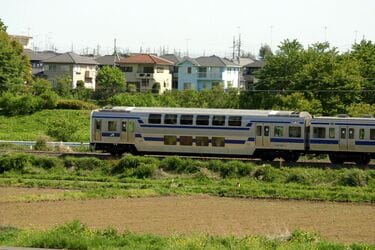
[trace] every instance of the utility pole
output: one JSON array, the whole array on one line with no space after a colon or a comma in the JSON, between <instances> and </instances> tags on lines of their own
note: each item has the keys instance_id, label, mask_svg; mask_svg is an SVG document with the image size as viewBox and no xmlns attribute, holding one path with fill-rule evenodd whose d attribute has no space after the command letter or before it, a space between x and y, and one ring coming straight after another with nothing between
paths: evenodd
<instances>
[{"instance_id":1,"label":"utility pole","mask_svg":"<svg viewBox=\"0 0 375 250\"><path fill-rule=\"evenodd\" d=\"M236 44L235 35L233 38L232 53L232 59L235 59L235 52Z\"/></svg>"},{"instance_id":2,"label":"utility pole","mask_svg":"<svg viewBox=\"0 0 375 250\"><path fill-rule=\"evenodd\" d=\"M324 41L327 42L327 26L324 26Z\"/></svg>"},{"instance_id":3,"label":"utility pole","mask_svg":"<svg viewBox=\"0 0 375 250\"><path fill-rule=\"evenodd\" d=\"M237 58L238 56L238 61L241 56L241 45L242 47L241 38L241 33L239 33L238 43L237 46L238 51L237 54L238 52Z\"/></svg>"},{"instance_id":4,"label":"utility pole","mask_svg":"<svg viewBox=\"0 0 375 250\"><path fill-rule=\"evenodd\" d=\"M357 44L357 40L358 30L355 30L355 35L354 44Z\"/></svg>"},{"instance_id":5,"label":"utility pole","mask_svg":"<svg viewBox=\"0 0 375 250\"><path fill-rule=\"evenodd\" d=\"M186 47L187 53L187 57L189 57L189 40L191 39L187 38L186 41Z\"/></svg>"}]
</instances>

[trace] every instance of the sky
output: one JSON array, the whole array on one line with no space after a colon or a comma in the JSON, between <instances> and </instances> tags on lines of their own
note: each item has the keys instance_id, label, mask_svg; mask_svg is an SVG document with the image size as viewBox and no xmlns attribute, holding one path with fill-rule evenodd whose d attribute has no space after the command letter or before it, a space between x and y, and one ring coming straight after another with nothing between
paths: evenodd
<instances>
[{"instance_id":1,"label":"sky","mask_svg":"<svg viewBox=\"0 0 375 250\"><path fill-rule=\"evenodd\" d=\"M178 52L182 55L198 56L203 55L216 55L231 58L233 38L241 36L242 50L257 55L262 44L269 44L274 52L284 39L296 39L305 46L318 42L327 41L341 51L347 51L355 41L359 41L363 38L375 42L375 0L232 0L228 1L220 0L161 0L157 1L147 0L0 0L0 18L8 28L8 34L28 35L33 37L29 45L38 50L56 48L58 52L74 51L79 54L86 50L90 53L99 48L100 55L112 53L115 39L118 50L125 52L143 52L160 53L162 48L169 53Z\"/></svg>"}]
</instances>

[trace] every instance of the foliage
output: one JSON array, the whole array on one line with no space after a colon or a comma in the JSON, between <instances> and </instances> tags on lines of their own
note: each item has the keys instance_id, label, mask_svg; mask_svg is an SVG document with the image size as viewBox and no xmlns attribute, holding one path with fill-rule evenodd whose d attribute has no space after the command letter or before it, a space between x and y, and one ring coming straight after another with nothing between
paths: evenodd
<instances>
[{"instance_id":1,"label":"foliage","mask_svg":"<svg viewBox=\"0 0 375 250\"><path fill-rule=\"evenodd\" d=\"M6 91L13 91L21 86L26 82L29 82L31 79L31 67L27 56L22 55L23 49L22 45L16 41L11 39L8 35L6 31L6 27L0 19L0 94Z\"/></svg>"},{"instance_id":2,"label":"foliage","mask_svg":"<svg viewBox=\"0 0 375 250\"><path fill-rule=\"evenodd\" d=\"M263 44L259 50L259 57L262 59L264 59L268 57L269 56L273 55L273 53L271 47L269 45L265 44L264 46Z\"/></svg>"},{"instance_id":3,"label":"foliage","mask_svg":"<svg viewBox=\"0 0 375 250\"><path fill-rule=\"evenodd\" d=\"M371 116L375 117L375 102L374 104L362 103L354 103L348 107L348 114L351 116L356 117Z\"/></svg>"},{"instance_id":4,"label":"foliage","mask_svg":"<svg viewBox=\"0 0 375 250\"><path fill-rule=\"evenodd\" d=\"M97 76L97 89L100 94L101 94L101 99L105 99L118 93L124 92L125 90L125 82L126 82L124 74L120 69L116 67L105 66L99 69Z\"/></svg>"},{"instance_id":5,"label":"foliage","mask_svg":"<svg viewBox=\"0 0 375 250\"><path fill-rule=\"evenodd\" d=\"M70 92L72 88L72 79L70 75L65 75L58 78L55 87L54 85L54 89L59 96L62 97L70 97L71 93Z\"/></svg>"},{"instance_id":6,"label":"foliage","mask_svg":"<svg viewBox=\"0 0 375 250\"><path fill-rule=\"evenodd\" d=\"M57 103L56 108L59 109L81 110L92 110L98 108L95 104L88 102L86 102L81 100L69 99L60 99Z\"/></svg>"},{"instance_id":7,"label":"foliage","mask_svg":"<svg viewBox=\"0 0 375 250\"><path fill-rule=\"evenodd\" d=\"M60 141L68 141L72 139L72 134L73 134L78 130L76 121L63 118L61 118L61 119L53 121L50 125L50 126L47 130L47 135L48 135Z\"/></svg>"},{"instance_id":8,"label":"foliage","mask_svg":"<svg viewBox=\"0 0 375 250\"><path fill-rule=\"evenodd\" d=\"M161 87L159 82L155 82L152 86L152 88L151 92L154 94L159 94L160 90L160 86Z\"/></svg>"},{"instance_id":9,"label":"foliage","mask_svg":"<svg viewBox=\"0 0 375 250\"><path fill-rule=\"evenodd\" d=\"M34 148L35 150L39 150L44 151L49 150L49 147L47 145L48 140L50 140L50 138L46 136L41 136L37 138L35 144Z\"/></svg>"}]
</instances>

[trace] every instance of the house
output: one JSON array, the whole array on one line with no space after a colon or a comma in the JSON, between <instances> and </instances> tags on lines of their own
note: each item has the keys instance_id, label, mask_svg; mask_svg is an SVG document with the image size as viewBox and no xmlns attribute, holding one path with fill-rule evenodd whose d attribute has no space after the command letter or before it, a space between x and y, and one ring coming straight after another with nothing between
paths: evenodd
<instances>
[{"instance_id":1,"label":"house","mask_svg":"<svg viewBox=\"0 0 375 250\"><path fill-rule=\"evenodd\" d=\"M238 88L239 76L239 72L240 66L227 59L223 58L214 55L206 57L206 56L195 58L197 59L187 58L183 59L178 65L178 89L181 90L192 89L200 91L200 90L213 88L215 86L222 85L226 89L230 87Z\"/></svg>"},{"instance_id":2,"label":"house","mask_svg":"<svg viewBox=\"0 0 375 250\"><path fill-rule=\"evenodd\" d=\"M177 64L181 61L181 57L175 54L165 54L161 56L160 57L172 62L174 63L172 64L174 65L170 66L170 71L172 75L172 89L178 89L178 68Z\"/></svg>"},{"instance_id":3,"label":"house","mask_svg":"<svg viewBox=\"0 0 375 250\"><path fill-rule=\"evenodd\" d=\"M256 60L248 57L242 57L238 58L238 56L235 60L234 58L234 62L240 66L239 77L239 83L238 88L241 89L246 89L246 82L244 78L245 67L244 66L249 64L255 61Z\"/></svg>"},{"instance_id":4,"label":"house","mask_svg":"<svg viewBox=\"0 0 375 250\"><path fill-rule=\"evenodd\" d=\"M136 54L116 61L116 65L117 65L124 70L127 84L135 84L138 90L142 92L150 91L154 89L159 89L159 93L163 93L164 91L172 89L172 76L170 72L170 68L173 64L173 62L154 55L148 54Z\"/></svg>"},{"instance_id":5,"label":"house","mask_svg":"<svg viewBox=\"0 0 375 250\"><path fill-rule=\"evenodd\" d=\"M244 66L244 71L243 76L245 83L244 88L245 86L245 90L249 90L253 89L254 84L257 82L257 78L255 77L254 72L264 67L265 63L265 61L263 60L257 60L253 62Z\"/></svg>"},{"instance_id":6,"label":"house","mask_svg":"<svg viewBox=\"0 0 375 250\"><path fill-rule=\"evenodd\" d=\"M118 55L106 55L98 57L95 59L98 63L98 67L100 68L104 66L115 66L117 61L124 59L125 57Z\"/></svg>"},{"instance_id":7,"label":"house","mask_svg":"<svg viewBox=\"0 0 375 250\"><path fill-rule=\"evenodd\" d=\"M97 62L92 58L78 55L72 52L68 52L45 60L43 60L44 68L44 73L47 77L47 79L51 80L53 84L56 84L58 78L63 76L68 75L72 78L72 88L75 89L79 81L83 81L84 87L95 90L96 84L95 80L97 72Z\"/></svg>"},{"instance_id":8,"label":"house","mask_svg":"<svg viewBox=\"0 0 375 250\"><path fill-rule=\"evenodd\" d=\"M44 72L43 61L56 56L60 54L53 51L34 51L30 49L23 49L23 54L28 56L32 69L32 75L38 77L45 77Z\"/></svg>"}]
</instances>

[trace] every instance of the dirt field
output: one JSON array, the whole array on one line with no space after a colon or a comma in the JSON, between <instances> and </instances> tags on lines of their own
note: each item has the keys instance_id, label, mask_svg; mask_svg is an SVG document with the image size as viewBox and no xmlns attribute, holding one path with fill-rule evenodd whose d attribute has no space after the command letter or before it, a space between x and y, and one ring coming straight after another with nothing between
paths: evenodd
<instances>
[{"instance_id":1,"label":"dirt field","mask_svg":"<svg viewBox=\"0 0 375 250\"><path fill-rule=\"evenodd\" d=\"M333 241L346 243L357 242L375 243L375 205L322 202L267 200L223 198L206 196L178 197L133 198L125 199L104 199L80 201L17 202L15 197L25 195L49 192L65 192L60 190L44 189L0 188L0 225L12 225L24 228L48 228L54 225L77 219L93 228L103 228L110 226L120 230L128 229L134 232L145 232L166 235L178 233L207 233L215 235L265 235L273 237L287 235L295 229L321 233L326 238Z\"/></svg>"}]
</instances>

